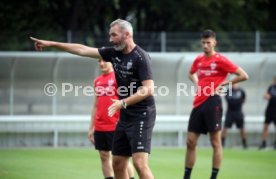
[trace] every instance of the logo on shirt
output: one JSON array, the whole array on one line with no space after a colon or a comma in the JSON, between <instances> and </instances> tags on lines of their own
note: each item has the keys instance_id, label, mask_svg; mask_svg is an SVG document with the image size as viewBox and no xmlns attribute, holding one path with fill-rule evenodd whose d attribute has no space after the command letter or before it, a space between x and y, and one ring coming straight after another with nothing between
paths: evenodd
<instances>
[{"instance_id":1,"label":"logo on shirt","mask_svg":"<svg viewBox=\"0 0 276 179\"><path fill-rule=\"evenodd\" d=\"M215 70L217 66L218 65L214 62L213 62L210 64L211 70Z\"/></svg>"},{"instance_id":2,"label":"logo on shirt","mask_svg":"<svg viewBox=\"0 0 276 179\"><path fill-rule=\"evenodd\" d=\"M133 64L131 60L130 62L127 63L127 70L131 69Z\"/></svg>"},{"instance_id":3,"label":"logo on shirt","mask_svg":"<svg viewBox=\"0 0 276 179\"><path fill-rule=\"evenodd\" d=\"M115 57L115 59L116 61L121 62L121 60L117 57Z\"/></svg>"},{"instance_id":4,"label":"logo on shirt","mask_svg":"<svg viewBox=\"0 0 276 179\"><path fill-rule=\"evenodd\" d=\"M113 79L109 79L108 82L108 86L113 86L114 82L114 80Z\"/></svg>"}]
</instances>

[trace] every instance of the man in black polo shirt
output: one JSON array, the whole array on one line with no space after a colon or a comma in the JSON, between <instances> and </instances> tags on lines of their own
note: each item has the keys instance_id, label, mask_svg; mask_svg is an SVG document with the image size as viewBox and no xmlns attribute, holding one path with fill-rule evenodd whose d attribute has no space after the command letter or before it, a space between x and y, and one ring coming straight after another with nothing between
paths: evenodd
<instances>
[{"instance_id":1,"label":"man in black polo shirt","mask_svg":"<svg viewBox=\"0 0 276 179\"><path fill-rule=\"evenodd\" d=\"M150 152L151 140L152 132L156 117L155 102L153 97L154 87L154 82L152 76L151 64L149 55L144 50L134 43L133 36L133 29L131 24L125 20L117 19L110 24L110 29L109 34L110 38L111 48L101 48L101 49L85 46L80 44L64 43L42 40L31 38L35 43L36 50L41 50L45 47L54 47L77 55L95 58L101 58L112 63L114 70L118 87L119 100L114 99L112 104L108 109L109 116L113 116L118 110L121 110L120 118L115 131L112 151L113 157L113 167L116 179L127 179L127 168L129 157L132 157L134 165L140 179L154 179L153 175L148 165L148 155Z\"/></svg>"},{"instance_id":2,"label":"man in black polo shirt","mask_svg":"<svg viewBox=\"0 0 276 179\"><path fill-rule=\"evenodd\" d=\"M259 148L260 149L265 149L267 145L268 132L269 126L270 123L273 122L276 130L276 74L273 79L273 84L269 86L268 90L267 91L264 96L265 99L269 101L268 102L265 113L265 118L262 135L262 142ZM274 142L274 150L276 150L276 139Z\"/></svg>"},{"instance_id":3,"label":"man in black polo shirt","mask_svg":"<svg viewBox=\"0 0 276 179\"><path fill-rule=\"evenodd\" d=\"M245 133L244 124L244 115L242 109L242 107L245 101L246 97L246 95L243 89L237 86L239 85L235 84L227 91L225 98L226 99L228 108L227 109L226 116L222 133L222 144L224 147L227 131L227 129L231 128L234 122L240 131L240 134L242 141L243 148L246 149L247 147L246 137Z\"/></svg>"}]
</instances>

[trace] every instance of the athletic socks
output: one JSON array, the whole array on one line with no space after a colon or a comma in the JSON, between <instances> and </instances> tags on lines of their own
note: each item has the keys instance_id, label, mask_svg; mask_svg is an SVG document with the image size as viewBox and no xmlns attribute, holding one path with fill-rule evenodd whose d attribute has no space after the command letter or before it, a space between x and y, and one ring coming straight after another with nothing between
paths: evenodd
<instances>
[{"instance_id":1,"label":"athletic socks","mask_svg":"<svg viewBox=\"0 0 276 179\"><path fill-rule=\"evenodd\" d=\"M248 145L247 147L247 142L245 138L242 139L242 144L244 149L247 149Z\"/></svg>"},{"instance_id":2,"label":"athletic socks","mask_svg":"<svg viewBox=\"0 0 276 179\"><path fill-rule=\"evenodd\" d=\"M263 139L262 143L259 148L261 151L261 149L265 149L266 147L266 141L264 140Z\"/></svg>"},{"instance_id":3,"label":"athletic socks","mask_svg":"<svg viewBox=\"0 0 276 179\"><path fill-rule=\"evenodd\" d=\"M242 145L244 149L247 149L248 145L247 147L247 142L246 138L242 138ZM221 140L223 148L225 145L225 137L222 137Z\"/></svg>"},{"instance_id":4,"label":"athletic socks","mask_svg":"<svg viewBox=\"0 0 276 179\"><path fill-rule=\"evenodd\" d=\"M183 179L190 179L191 171L192 173L192 168L185 167L185 171Z\"/></svg>"},{"instance_id":5,"label":"athletic socks","mask_svg":"<svg viewBox=\"0 0 276 179\"><path fill-rule=\"evenodd\" d=\"M212 172L210 179L216 179L217 177L217 175L219 171L219 169L214 168L213 167Z\"/></svg>"}]
</instances>

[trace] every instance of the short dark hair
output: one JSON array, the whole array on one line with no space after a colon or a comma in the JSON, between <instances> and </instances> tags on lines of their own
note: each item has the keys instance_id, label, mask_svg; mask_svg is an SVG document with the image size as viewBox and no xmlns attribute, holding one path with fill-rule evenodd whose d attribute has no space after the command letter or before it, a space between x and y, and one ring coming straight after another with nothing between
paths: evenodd
<instances>
[{"instance_id":1,"label":"short dark hair","mask_svg":"<svg viewBox=\"0 0 276 179\"><path fill-rule=\"evenodd\" d=\"M207 29L203 31L201 35L201 38L211 38L209 37L213 38L216 38L216 34L213 30Z\"/></svg>"}]
</instances>

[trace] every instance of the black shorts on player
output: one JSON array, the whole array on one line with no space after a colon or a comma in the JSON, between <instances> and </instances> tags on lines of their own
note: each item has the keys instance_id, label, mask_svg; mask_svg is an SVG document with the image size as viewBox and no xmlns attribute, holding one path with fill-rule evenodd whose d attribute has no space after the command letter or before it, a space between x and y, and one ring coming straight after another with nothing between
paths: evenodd
<instances>
[{"instance_id":1,"label":"black shorts on player","mask_svg":"<svg viewBox=\"0 0 276 179\"><path fill-rule=\"evenodd\" d=\"M272 121L276 127L276 110L271 110L267 109L265 113L265 122L263 123L268 124L270 124Z\"/></svg>"},{"instance_id":2,"label":"black shorts on player","mask_svg":"<svg viewBox=\"0 0 276 179\"><path fill-rule=\"evenodd\" d=\"M102 151L111 151L112 149L113 139L114 135L114 131L107 132L103 131L95 131L94 133L95 147L97 150Z\"/></svg>"},{"instance_id":3,"label":"black shorts on player","mask_svg":"<svg viewBox=\"0 0 276 179\"><path fill-rule=\"evenodd\" d=\"M188 131L198 133L207 134L207 132L212 132L216 131L221 130L222 116L222 104L221 97L217 95L213 96L210 96L207 100L197 107L192 110L189 121L188 127Z\"/></svg>"},{"instance_id":4,"label":"black shorts on player","mask_svg":"<svg viewBox=\"0 0 276 179\"><path fill-rule=\"evenodd\" d=\"M128 110L121 110L119 123L118 122L114 136L114 141L112 151L112 155L126 156L130 156L134 153L139 152L143 152L150 153L151 147L151 138L154 125L155 121L156 114L155 105L144 110L140 110L140 112L136 111Z\"/></svg>"},{"instance_id":5,"label":"black shorts on player","mask_svg":"<svg viewBox=\"0 0 276 179\"><path fill-rule=\"evenodd\" d=\"M236 127L239 129L244 128L244 116L242 112L229 112L229 110L226 114L226 116L224 126L226 128L231 128L233 124L236 124Z\"/></svg>"}]
</instances>

